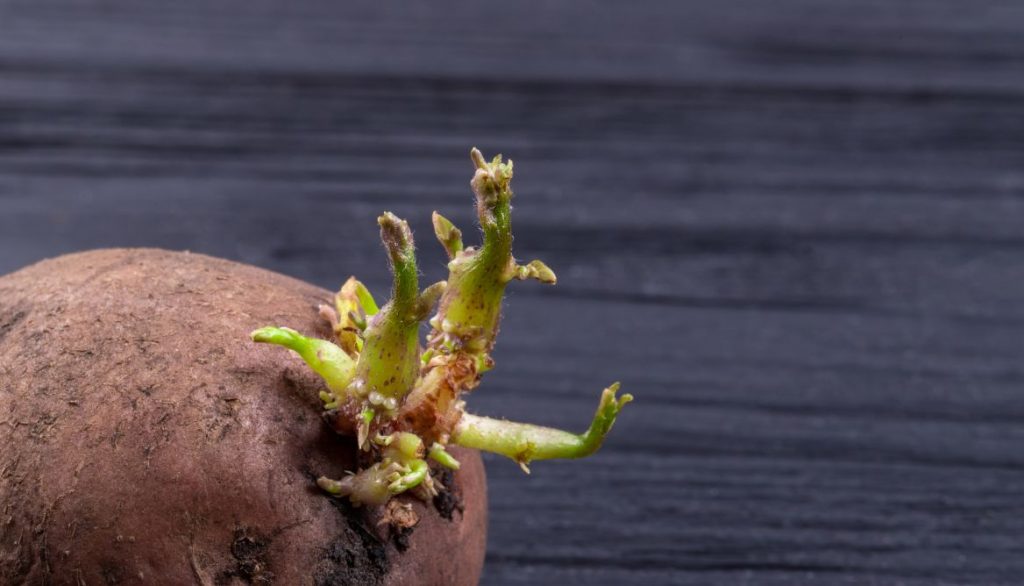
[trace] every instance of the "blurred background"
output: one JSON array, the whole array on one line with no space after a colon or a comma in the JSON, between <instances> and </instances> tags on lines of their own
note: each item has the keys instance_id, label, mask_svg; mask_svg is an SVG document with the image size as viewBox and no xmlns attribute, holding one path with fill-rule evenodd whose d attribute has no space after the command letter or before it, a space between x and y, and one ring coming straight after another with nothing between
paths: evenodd
<instances>
[{"instance_id":1,"label":"blurred background","mask_svg":"<svg viewBox=\"0 0 1024 586\"><path fill-rule=\"evenodd\" d=\"M0 274L61 253L98 247L151 246L197 251L270 268L333 289L354 273L382 295L389 277L374 218L385 209L409 219L419 238L424 279L442 279L445 262L429 226L435 208L472 234L469 147L516 160L515 255L545 260L560 276L555 289L527 282L511 286L494 370L470 402L476 412L578 429L587 425L601 388L617 379L636 397L597 457L575 463L537 463L527 478L508 460L489 458L491 529L484 584L1015 584L1024 571L1024 260L1024 5L1018 2L754 0L731 2L356 2L7 0L0 2Z\"/></svg>"}]
</instances>

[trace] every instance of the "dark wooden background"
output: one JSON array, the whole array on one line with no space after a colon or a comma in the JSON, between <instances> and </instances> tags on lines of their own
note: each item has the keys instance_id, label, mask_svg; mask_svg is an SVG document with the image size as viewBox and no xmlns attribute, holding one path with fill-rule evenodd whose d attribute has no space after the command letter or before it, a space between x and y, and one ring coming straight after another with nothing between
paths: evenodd
<instances>
[{"instance_id":1,"label":"dark wooden background","mask_svg":"<svg viewBox=\"0 0 1024 586\"><path fill-rule=\"evenodd\" d=\"M526 282L512 287L495 370L470 404L478 412L575 428L586 425L601 387L618 378L636 397L600 454L584 462L536 464L527 478L508 460L488 459L493 513L485 584L1007 584L1024 582L1024 8L1022 2L747 0L732 2L366 2L238 0L0 1L0 274L62 252L105 246L157 246L198 251L264 266L332 288L353 272L382 292L388 277L373 218L385 208L411 219L419 236L426 279L442 277L442 255L430 236L429 213L435 207L468 229L471 219L469 146L513 156L517 164L516 252L547 260L561 278L554 290Z\"/></svg>"}]
</instances>

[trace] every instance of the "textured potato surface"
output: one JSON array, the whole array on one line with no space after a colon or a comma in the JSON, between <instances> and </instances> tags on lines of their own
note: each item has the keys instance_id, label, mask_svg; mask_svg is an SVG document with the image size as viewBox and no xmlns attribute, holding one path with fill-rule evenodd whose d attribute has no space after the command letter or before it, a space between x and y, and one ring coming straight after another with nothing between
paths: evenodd
<instances>
[{"instance_id":1,"label":"textured potato surface","mask_svg":"<svg viewBox=\"0 0 1024 586\"><path fill-rule=\"evenodd\" d=\"M320 418L319 379L292 353L250 342L249 331L267 324L288 325L308 335L330 337L329 326L318 317L317 306L332 298L327 291L272 272L198 254L145 249L112 249L69 255L42 262L0 278L0 584L476 584L482 566L486 535L486 486L482 464L476 452L452 449L463 469L441 480L449 488L430 504L402 496L388 509L357 509L322 494L313 483L316 476L339 477L354 466L355 443L330 431ZM406 504L420 521L411 529L399 529L381 517L408 515Z\"/></svg>"}]
</instances>

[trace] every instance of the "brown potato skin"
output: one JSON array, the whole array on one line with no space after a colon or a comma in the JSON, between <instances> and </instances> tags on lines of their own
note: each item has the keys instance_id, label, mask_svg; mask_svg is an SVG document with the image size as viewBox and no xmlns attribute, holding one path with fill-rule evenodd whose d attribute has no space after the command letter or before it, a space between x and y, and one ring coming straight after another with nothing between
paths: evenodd
<instances>
[{"instance_id":1,"label":"brown potato skin","mask_svg":"<svg viewBox=\"0 0 1024 586\"><path fill-rule=\"evenodd\" d=\"M308 335L330 336L329 328L318 315L317 306L332 298L326 290L262 269L196 254L147 249L111 249L68 255L38 263L0 279L0 584L477 584L482 567L486 540L486 483L482 462L475 451L454 450L463 467L454 477L447 502L423 503L407 497L421 521L407 536L397 535L380 522L381 510L356 509L320 493L312 480L319 474L338 477L353 466L354 444L330 431L319 415L320 380L291 352L250 342L248 332L263 325L288 325Z\"/></svg>"}]
</instances>

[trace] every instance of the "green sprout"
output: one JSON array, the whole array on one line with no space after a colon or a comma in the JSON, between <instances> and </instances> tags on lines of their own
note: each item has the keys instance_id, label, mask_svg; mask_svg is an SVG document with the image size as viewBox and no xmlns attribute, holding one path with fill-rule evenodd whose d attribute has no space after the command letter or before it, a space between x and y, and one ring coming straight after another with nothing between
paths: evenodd
<instances>
[{"instance_id":1,"label":"green sprout","mask_svg":"<svg viewBox=\"0 0 1024 586\"><path fill-rule=\"evenodd\" d=\"M428 460L443 468L458 469L460 464L446 449L450 444L506 455L528 472L527 464L534 460L581 458L596 452L625 404L633 399L628 393L617 398L618 382L604 390L590 427L582 435L546 427L467 414L462 394L478 386L482 374L495 366L491 354L498 330L505 287L513 280L533 279L546 284L556 283L555 273L539 259L520 265L512 255L511 211L513 164L498 156L488 163L475 147L470 154L476 170L471 181L484 242L478 247L464 247L460 229L435 211L432 218L435 234L449 256L448 278L420 291L413 236L408 224L388 211L377 219L394 278L390 300L380 308L366 287L352 276L335 296L334 306L320 306L321 315L330 322L337 342L308 338L286 327L265 327L252 332L253 341L280 345L297 353L325 382L327 390L320 393L328 419L339 433L355 436L370 465L338 480L320 477L317 484L328 493L349 499L356 505L378 506L406 491L425 499L438 493ZM423 345L419 342L419 326L425 320L432 327Z\"/></svg>"}]
</instances>

